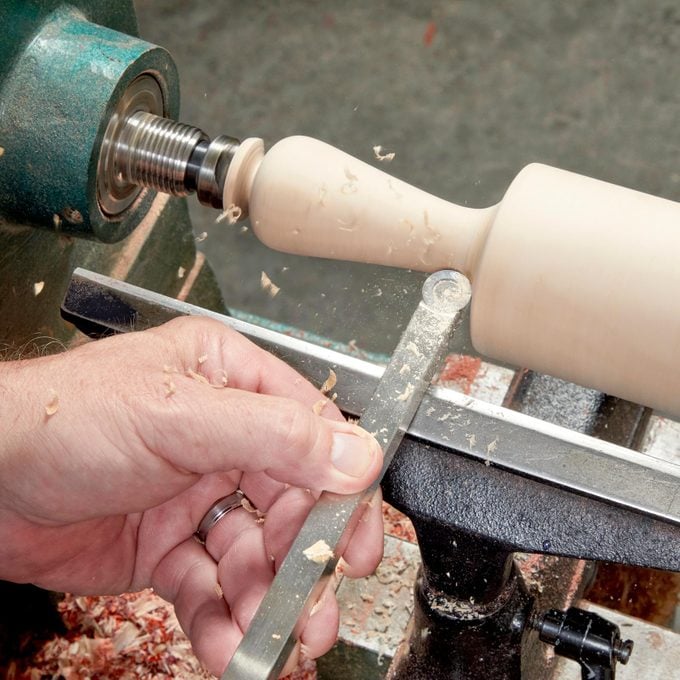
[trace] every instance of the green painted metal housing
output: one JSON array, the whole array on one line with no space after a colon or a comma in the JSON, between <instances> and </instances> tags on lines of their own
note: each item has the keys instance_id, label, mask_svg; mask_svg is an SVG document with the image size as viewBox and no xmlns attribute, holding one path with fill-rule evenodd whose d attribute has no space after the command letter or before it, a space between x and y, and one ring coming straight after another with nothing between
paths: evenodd
<instances>
[{"instance_id":1,"label":"green painted metal housing","mask_svg":"<svg viewBox=\"0 0 680 680\"><path fill-rule=\"evenodd\" d=\"M0 215L17 222L114 243L129 234L146 214L153 199L153 192L143 191L133 206L120 217L110 218L102 212L97 202L96 179L100 145L107 125L121 95L132 81L142 73L152 74L161 86L166 116L176 118L179 110L179 88L177 71L169 54L163 49L139 39L132 2L85 1L61 2L54 0L33 1L3 0L0 4L0 25L5 27L0 53L0 163Z\"/></svg>"}]
</instances>

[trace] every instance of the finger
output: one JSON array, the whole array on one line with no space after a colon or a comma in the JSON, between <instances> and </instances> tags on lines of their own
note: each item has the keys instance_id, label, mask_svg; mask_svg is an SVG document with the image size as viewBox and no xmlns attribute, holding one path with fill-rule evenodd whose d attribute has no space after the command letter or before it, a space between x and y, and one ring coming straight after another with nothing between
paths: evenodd
<instances>
[{"instance_id":1,"label":"finger","mask_svg":"<svg viewBox=\"0 0 680 680\"><path fill-rule=\"evenodd\" d=\"M163 396L155 400L145 398L132 405L131 415L135 420L135 428L146 447L181 470L202 474L235 469L251 472L265 471L278 481L308 488L330 490L339 493L354 493L366 488L377 476L382 466L382 451L376 440L364 430L355 425L319 417L295 400L228 389L216 390L187 378L189 384L179 385L170 399Z\"/></svg>"},{"instance_id":2,"label":"finger","mask_svg":"<svg viewBox=\"0 0 680 680\"><path fill-rule=\"evenodd\" d=\"M335 642L339 626L339 609L332 583L329 582L317 603L312 607L309 618L301 635L302 651L309 658L316 658L328 652Z\"/></svg>"},{"instance_id":3,"label":"finger","mask_svg":"<svg viewBox=\"0 0 680 680\"><path fill-rule=\"evenodd\" d=\"M195 653L211 672L219 676L236 649L242 637L242 631L232 618L229 609L217 587L217 566L199 544L190 539L176 547L158 566L153 576L152 585L159 595L174 604L178 621L190 639Z\"/></svg>"},{"instance_id":4,"label":"finger","mask_svg":"<svg viewBox=\"0 0 680 680\"><path fill-rule=\"evenodd\" d=\"M224 593L224 597L228 603L234 619L243 632L247 629L274 577L272 563L266 552L262 529L252 524L250 528L245 528L233 538L227 552L218 563L217 574Z\"/></svg>"},{"instance_id":5,"label":"finger","mask_svg":"<svg viewBox=\"0 0 680 680\"><path fill-rule=\"evenodd\" d=\"M273 503L268 512L263 527L265 544L268 555L273 558L275 567L277 571L289 550L299 530L315 502L315 498L309 493L302 489L292 487L283 494Z\"/></svg>"},{"instance_id":6,"label":"finger","mask_svg":"<svg viewBox=\"0 0 680 680\"><path fill-rule=\"evenodd\" d=\"M367 506L352 535L349 543L342 556L345 563L343 573L352 578L360 578L374 572L382 559L384 543L384 534L382 508L382 494L379 488L374 496Z\"/></svg>"},{"instance_id":7,"label":"finger","mask_svg":"<svg viewBox=\"0 0 680 680\"><path fill-rule=\"evenodd\" d=\"M137 555L134 574L131 585L132 588L143 588L148 584L152 571L171 550L194 534L201 520L210 507L219 499L232 493L239 487L239 473L216 473L201 477L198 482L173 499L144 512L136 532L137 546Z\"/></svg>"}]
</instances>

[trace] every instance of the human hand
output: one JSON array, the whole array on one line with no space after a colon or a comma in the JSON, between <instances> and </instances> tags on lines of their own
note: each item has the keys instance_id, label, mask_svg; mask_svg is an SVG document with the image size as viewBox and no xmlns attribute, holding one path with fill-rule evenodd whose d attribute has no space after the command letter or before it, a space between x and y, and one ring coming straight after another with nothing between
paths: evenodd
<instances>
[{"instance_id":1,"label":"human hand","mask_svg":"<svg viewBox=\"0 0 680 680\"><path fill-rule=\"evenodd\" d=\"M319 391L284 364L220 323L203 319L178 319L158 328L90 343L60 355L0 364L0 554L0 578L81 594L125 592L150 586L174 604L179 621L190 638L196 654L212 672L219 675L234 652L283 558L321 489L352 494L369 486L382 466L382 453L376 441L360 428L345 422L336 407L329 402L320 417L311 410L321 397ZM382 520L379 502L368 506L343 555L349 576L362 576L374 570L382 556ZM302 643L307 655L315 658L331 647L337 634L338 614L334 593L326 591L310 616L286 670L291 670ZM192 538L200 520L212 503L239 488L266 517L263 523L244 508L229 513L210 531L205 547Z\"/></svg>"}]
</instances>

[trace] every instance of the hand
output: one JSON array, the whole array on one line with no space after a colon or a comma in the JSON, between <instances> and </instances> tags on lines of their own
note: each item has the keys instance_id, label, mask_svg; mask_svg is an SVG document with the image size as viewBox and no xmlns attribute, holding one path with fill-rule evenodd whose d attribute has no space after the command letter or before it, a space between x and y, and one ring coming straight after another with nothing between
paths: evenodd
<instances>
[{"instance_id":1,"label":"hand","mask_svg":"<svg viewBox=\"0 0 680 680\"><path fill-rule=\"evenodd\" d=\"M366 488L382 468L382 453L376 441L363 430L346 422L330 401L320 417L311 408L322 398L320 392L286 365L218 322L183 318L154 329L90 343L57 356L0 364L0 527L0 578L81 594L125 592L150 586L172 603L198 657L215 675L223 672L288 549L321 489L350 494ZM370 504L344 553L348 575L366 575L376 567L382 555L382 521L379 502ZM333 592L325 592L299 638L309 657L321 655L334 643L339 618ZM263 523L244 508L230 513L210 531L205 548L191 537L203 515L215 501L239 488L266 517ZM294 665L299 644L286 669Z\"/></svg>"}]
</instances>

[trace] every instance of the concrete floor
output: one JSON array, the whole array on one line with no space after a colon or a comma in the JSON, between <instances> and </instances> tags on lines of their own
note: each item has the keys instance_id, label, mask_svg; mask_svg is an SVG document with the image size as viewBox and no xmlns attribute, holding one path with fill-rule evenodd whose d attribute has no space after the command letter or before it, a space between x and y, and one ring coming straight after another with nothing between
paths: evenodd
<instances>
[{"instance_id":1,"label":"concrete floor","mask_svg":"<svg viewBox=\"0 0 680 680\"><path fill-rule=\"evenodd\" d=\"M339 2L203 0L136 0L142 37L169 48L178 63L183 88L182 119L204 128L210 135L262 136L268 146L284 136L300 133L318 137L374 164L372 148L376 143L396 152L390 172L447 199L479 208L498 201L516 172L529 161L541 161L678 200L680 196L680 140L677 54L680 47L680 8L674 0L598 2L538 3L533 0L430 2ZM215 213L192 203L195 231L210 234L202 247L219 276L227 304L343 341L353 339L366 350L390 351L418 298L422 275L384 268L308 259L274 253L258 243L252 233L214 222ZM273 301L259 289L262 269L283 289Z\"/></svg>"}]
</instances>

